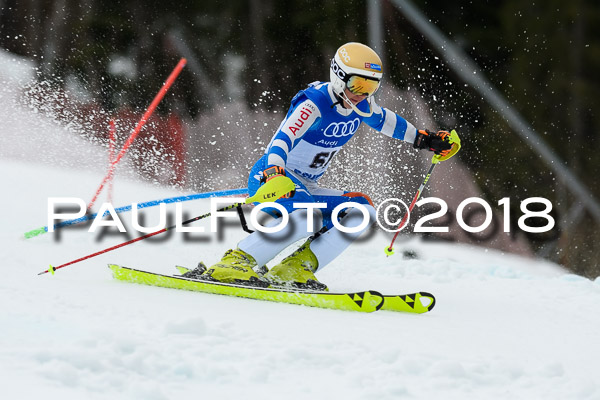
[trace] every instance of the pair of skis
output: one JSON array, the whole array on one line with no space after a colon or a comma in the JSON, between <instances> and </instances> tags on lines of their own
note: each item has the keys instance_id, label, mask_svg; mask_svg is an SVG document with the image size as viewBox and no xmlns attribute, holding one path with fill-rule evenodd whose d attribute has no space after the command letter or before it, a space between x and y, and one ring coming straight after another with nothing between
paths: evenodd
<instances>
[{"instance_id":1,"label":"pair of skis","mask_svg":"<svg viewBox=\"0 0 600 400\"><path fill-rule=\"evenodd\" d=\"M112 264L108 266L112 271L115 279L128 282L161 287L240 297L282 303L302 305L321 308L362 312L373 312L379 310L383 310L421 314L432 310L435 305L435 298L432 294L424 292L396 295L384 295L374 290L352 293L337 293L281 288L260 288L241 285L199 280L177 276L164 275L145 271L137 270Z\"/></svg>"}]
</instances>

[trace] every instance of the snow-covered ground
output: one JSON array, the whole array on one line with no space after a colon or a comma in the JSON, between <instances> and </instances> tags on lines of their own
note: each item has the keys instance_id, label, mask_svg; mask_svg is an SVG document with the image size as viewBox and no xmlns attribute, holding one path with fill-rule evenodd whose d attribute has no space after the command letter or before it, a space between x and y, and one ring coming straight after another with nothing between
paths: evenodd
<instances>
[{"instance_id":1,"label":"snow-covered ground","mask_svg":"<svg viewBox=\"0 0 600 400\"><path fill-rule=\"evenodd\" d=\"M366 315L133 285L114 281L106 265L110 262L167 273L173 272L176 264L192 266L199 260L214 261L244 234L229 226L222 240L195 233L196 241L184 241L180 234L159 243L140 242L59 270L55 275L36 275L50 264L58 265L121 242L123 238L88 233L85 229L65 229L58 235L47 234L24 241L22 233L45 224L47 196L89 196L102 178L101 174L67 171L39 165L2 161L0 186L3 190L1 232L3 272L0 282L0 373L4 398L91 399L271 398L496 399L600 399L597 373L600 363L599 325L600 280L594 282L562 272L560 268L547 263L459 245L424 243L412 239L399 243L397 255L386 259L383 250L389 238L378 236L354 246L319 274L333 291L367 289L396 293L424 290L436 294L438 304L430 314L412 315L380 311ZM181 194L120 179L115 183L115 196L125 202L150 200ZM208 209L207 201L186 202L183 210L195 215ZM419 258L405 261L401 255L402 250L414 250ZM127 226L131 214L123 214Z\"/></svg>"},{"instance_id":2,"label":"snow-covered ground","mask_svg":"<svg viewBox=\"0 0 600 400\"><path fill-rule=\"evenodd\" d=\"M164 239L142 241L42 276L36 275L50 264L59 265L127 240L123 236L91 234L84 229L71 228L25 240L22 233L47 224L47 197L79 197L88 202L103 178L103 168L80 168L68 155L73 140L66 131L48 144L46 158L34 158L39 149L26 143L42 139L48 132L36 129L40 117L14 106L12 114L29 116L1 123L0 147L10 144L22 153L0 154L2 272L0 282L0 392L5 399L304 399L600 399L600 342L597 335L600 324L600 279L592 281L575 276L550 263L455 244L422 242L416 239L401 239L395 256L386 257L383 250L391 238L381 233L352 247L318 275L334 291L373 289L388 293L427 291L436 295L437 303L431 314L413 315L381 311L369 314L327 310L128 284L114 281L106 264L113 263L165 273L174 272L174 265L194 266L200 259L211 263L245 234L233 225L223 229L223 236L164 234ZM118 175L114 187L114 206L181 195L173 190L143 184ZM191 216L208 212L208 201L184 202L184 211ZM147 225L157 222L156 208L147 211ZM27 136L4 135L8 129L27 132ZM403 259L403 250L416 252L417 259ZM52 157L63 157L60 167L53 164ZM129 228L131 213L121 215ZM98 155L99 164L106 158Z\"/></svg>"}]
</instances>

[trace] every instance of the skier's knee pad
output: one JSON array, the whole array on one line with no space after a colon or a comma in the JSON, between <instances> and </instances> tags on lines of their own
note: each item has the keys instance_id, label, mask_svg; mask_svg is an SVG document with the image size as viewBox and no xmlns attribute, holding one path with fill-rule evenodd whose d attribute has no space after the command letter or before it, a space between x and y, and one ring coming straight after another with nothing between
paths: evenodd
<instances>
[{"instance_id":1,"label":"skier's knee pad","mask_svg":"<svg viewBox=\"0 0 600 400\"><path fill-rule=\"evenodd\" d=\"M347 192L349 193L344 193L342 196L351 198L352 200L350 201L356 202L360 204L366 204L370 205L374 207L374 205L370 197L367 195L361 192Z\"/></svg>"},{"instance_id":2,"label":"skier's knee pad","mask_svg":"<svg viewBox=\"0 0 600 400\"><path fill-rule=\"evenodd\" d=\"M370 204L362 205L361 203L361 207L347 209L346 214L339 220L340 224L348 228L354 228L359 226L363 224L364 220L368 220L365 226L356 236L357 237L376 221L376 211L374 207ZM365 216L364 210L368 213Z\"/></svg>"},{"instance_id":3,"label":"skier's knee pad","mask_svg":"<svg viewBox=\"0 0 600 400\"><path fill-rule=\"evenodd\" d=\"M349 192L344 194L340 197L336 197L333 204L345 202L350 202L359 204L368 208L373 208L373 213L369 209L369 214L371 214L371 222L373 222L375 213L373 204L369 196L363 193L359 192ZM332 206L324 215L324 224L329 229L333 227L333 222L331 219L331 209L336 208ZM338 214L338 221L344 218L347 214L349 210L353 208L349 208ZM347 201L340 200L343 198L347 198Z\"/></svg>"}]
</instances>

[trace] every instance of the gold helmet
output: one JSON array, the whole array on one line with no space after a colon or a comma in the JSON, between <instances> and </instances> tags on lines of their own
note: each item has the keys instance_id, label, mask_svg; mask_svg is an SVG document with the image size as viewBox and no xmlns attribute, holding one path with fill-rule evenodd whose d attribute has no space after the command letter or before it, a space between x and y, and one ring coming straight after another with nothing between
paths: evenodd
<instances>
[{"instance_id":1,"label":"gold helmet","mask_svg":"<svg viewBox=\"0 0 600 400\"><path fill-rule=\"evenodd\" d=\"M372 96L378 89L383 75L381 58L371 48L363 44L355 42L351 42L343 45L337 50L334 57L331 62L330 73L330 80L334 93L343 97L344 90L347 89L354 94Z\"/></svg>"}]
</instances>

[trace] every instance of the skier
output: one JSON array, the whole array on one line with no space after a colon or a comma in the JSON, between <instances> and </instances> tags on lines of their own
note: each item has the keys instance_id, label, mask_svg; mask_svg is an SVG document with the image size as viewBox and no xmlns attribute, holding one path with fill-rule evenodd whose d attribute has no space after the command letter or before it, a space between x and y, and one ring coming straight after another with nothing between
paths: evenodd
<instances>
[{"instance_id":1,"label":"skier","mask_svg":"<svg viewBox=\"0 0 600 400\"><path fill-rule=\"evenodd\" d=\"M345 233L332 224L332 210L337 206L348 201L361 204L368 212L370 223L375 221L375 209L369 197L361 193L321 188L318 184L334 156L352 137L362 122L385 135L411 143L416 149L429 149L443 159L451 157L458 150L449 140L449 133L445 131L418 130L402 117L376 103L373 96L378 89L383 75L381 59L370 47L359 43L352 42L340 46L331 62L329 82L314 82L292 99L290 108L262 157L256 162L249 175L248 189L251 196L264 184L275 177L285 177L292 180L297 189L276 201L289 213L289 223L278 233L255 232L239 242L237 248L228 250L220 261L209 268L192 270L186 275L223 282L266 286L273 284L308 289L327 290L326 285L318 281L314 273L328 264L346 249L370 224L365 226L363 213L359 207L348 207L340 215L339 223L348 228L357 228L355 233ZM264 274L259 275L256 271L294 242L309 237L300 248ZM307 223L308 216L319 222L320 234L312 236ZM268 226L278 226L282 217L278 210L271 208L265 210L275 218ZM315 208L294 208L293 203L316 203Z\"/></svg>"}]
</instances>

